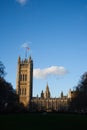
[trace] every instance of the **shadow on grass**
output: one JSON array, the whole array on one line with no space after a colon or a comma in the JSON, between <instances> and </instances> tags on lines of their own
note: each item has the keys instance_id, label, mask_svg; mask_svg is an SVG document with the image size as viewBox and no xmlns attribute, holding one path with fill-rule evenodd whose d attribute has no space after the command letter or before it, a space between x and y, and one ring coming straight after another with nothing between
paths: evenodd
<instances>
[{"instance_id":1,"label":"shadow on grass","mask_svg":"<svg viewBox=\"0 0 87 130\"><path fill-rule=\"evenodd\" d=\"M63 129L69 128L82 127L80 128L87 126L87 115L76 114L68 113L70 114L66 113L49 113L43 112L45 113L25 113L15 114L17 113L13 114L12 113L10 114L1 114L0 117L0 128L5 129L3 128L8 129L26 129L33 128L31 129L35 128L33 129L41 128L39 129L50 128L48 129L53 128L51 129L60 128L65 128Z\"/></svg>"}]
</instances>

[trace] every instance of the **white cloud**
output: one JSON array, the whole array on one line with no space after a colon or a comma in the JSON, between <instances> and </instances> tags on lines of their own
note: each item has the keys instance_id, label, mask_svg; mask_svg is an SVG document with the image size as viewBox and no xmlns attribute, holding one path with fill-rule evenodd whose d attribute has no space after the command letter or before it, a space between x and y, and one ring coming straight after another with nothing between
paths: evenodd
<instances>
[{"instance_id":1,"label":"white cloud","mask_svg":"<svg viewBox=\"0 0 87 130\"><path fill-rule=\"evenodd\" d=\"M45 78L49 76L62 76L68 73L68 72L64 67L60 66L51 66L51 67L43 69L38 69L40 68L34 69L34 70L33 74L34 78L38 79Z\"/></svg>"},{"instance_id":2,"label":"white cloud","mask_svg":"<svg viewBox=\"0 0 87 130\"><path fill-rule=\"evenodd\" d=\"M33 42L28 41L30 42L27 42L23 43L21 47L24 48L30 47L28 46Z\"/></svg>"},{"instance_id":3,"label":"white cloud","mask_svg":"<svg viewBox=\"0 0 87 130\"><path fill-rule=\"evenodd\" d=\"M28 43L23 43L22 46L24 48L28 47L29 46Z\"/></svg>"},{"instance_id":4,"label":"white cloud","mask_svg":"<svg viewBox=\"0 0 87 130\"><path fill-rule=\"evenodd\" d=\"M24 5L26 4L28 0L16 0L19 4Z\"/></svg>"}]
</instances>

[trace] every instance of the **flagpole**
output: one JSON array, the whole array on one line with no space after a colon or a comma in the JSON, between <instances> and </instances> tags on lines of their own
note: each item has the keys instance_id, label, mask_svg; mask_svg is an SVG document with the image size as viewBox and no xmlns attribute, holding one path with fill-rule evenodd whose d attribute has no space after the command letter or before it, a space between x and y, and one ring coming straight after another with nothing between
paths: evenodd
<instances>
[{"instance_id":1,"label":"flagpole","mask_svg":"<svg viewBox=\"0 0 87 130\"><path fill-rule=\"evenodd\" d=\"M25 48L25 58L27 58L27 48Z\"/></svg>"},{"instance_id":2,"label":"flagpole","mask_svg":"<svg viewBox=\"0 0 87 130\"><path fill-rule=\"evenodd\" d=\"M27 53L30 48L29 47L25 47L25 58L27 58Z\"/></svg>"}]
</instances>

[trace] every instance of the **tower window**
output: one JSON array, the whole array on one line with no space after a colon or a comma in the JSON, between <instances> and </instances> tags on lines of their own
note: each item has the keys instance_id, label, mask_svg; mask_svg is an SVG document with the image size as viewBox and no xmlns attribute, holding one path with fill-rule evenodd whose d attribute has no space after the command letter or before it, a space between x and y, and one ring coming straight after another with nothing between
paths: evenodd
<instances>
[{"instance_id":1,"label":"tower window","mask_svg":"<svg viewBox=\"0 0 87 130\"><path fill-rule=\"evenodd\" d=\"M23 82L24 80L24 73L23 75Z\"/></svg>"},{"instance_id":2,"label":"tower window","mask_svg":"<svg viewBox=\"0 0 87 130\"><path fill-rule=\"evenodd\" d=\"M26 95L26 87L24 90L24 94Z\"/></svg>"},{"instance_id":3,"label":"tower window","mask_svg":"<svg viewBox=\"0 0 87 130\"><path fill-rule=\"evenodd\" d=\"M25 81L27 81L27 75L25 75Z\"/></svg>"},{"instance_id":4,"label":"tower window","mask_svg":"<svg viewBox=\"0 0 87 130\"><path fill-rule=\"evenodd\" d=\"M19 90L19 95L21 95L21 87Z\"/></svg>"},{"instance_id":5,"label":"tower window","mask_svg":"<svg viewBox=\"0 0 87 130\"><path fill-rule=\"evenodd\" d=\"M20 81L27 81L27 74L20 74Z\"/></svg>"},{"instance_id":6,"label":"tower window","mask_svg":"<svg viewBox=\"0 0 87 130\"><path fill-rule=\"evenodd\" d=\"M20 95L26 95L26 88L22 88L21 90L20 88Z\"/></svg>"},{"instance_id":7,"label":"tower window","mask_svg":"<svg viewBox=\"0 0 87 130\"><path fill-rule=\"evenodd\" d=\"M24 95L24 88L22 88L22 95Z\"/></svg>"},{"instance_id":8,"label":"tower window","mask_svg":"<svg viewBox=\"0 0 87 130\"><path fill-rule=\"evenodd\" d=\"M22 73L20 76L20 81L22 81Z\"/></svg>"}]
</instances>

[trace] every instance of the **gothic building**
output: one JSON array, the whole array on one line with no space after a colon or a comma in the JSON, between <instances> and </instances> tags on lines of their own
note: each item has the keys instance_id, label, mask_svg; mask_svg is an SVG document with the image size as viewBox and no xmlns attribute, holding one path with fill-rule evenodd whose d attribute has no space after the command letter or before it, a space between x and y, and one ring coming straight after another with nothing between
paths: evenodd
<instances>
[{"instance_id":1,"label":"gothic building","mask_svg":"<svg viewBox=\"0 0 87 130\"><path fill-rule=\"evenodd\" d=\"M67 110L68 108L68 101L71 97L70 93L69 91L69 96L64 96L62 91L61 93L61 96L57 98L52 98L50 92L48 84L46 86L46 90L44 93L42 89L41 95L40 97L36 96L38 97L33 97L33 61L31 57L27 58L29 59L25 58L23 61L19 56L18 60L17 71L16 88L16 93L18 94L19 98L19 102L24 104L24 105L28 110L35 111L58 111L62 109L63 110Z\"/></svg>"}]
</instances>

